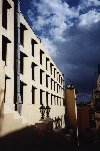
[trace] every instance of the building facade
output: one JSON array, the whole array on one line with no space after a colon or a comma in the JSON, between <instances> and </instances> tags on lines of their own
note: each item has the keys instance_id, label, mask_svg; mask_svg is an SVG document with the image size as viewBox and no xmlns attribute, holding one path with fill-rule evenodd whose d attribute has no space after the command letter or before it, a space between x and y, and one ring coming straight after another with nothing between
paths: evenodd
<instances>
[{"instance_id":1,"label":"building facade","mask_svg":"<svg viewBox=\"0 0 100 151\"><path fill-rule=\"evenodd\" d=\"M98 73L97 84L95 89L93 89L93 102L92 103L95 110L95 117L96 125L96 129L100 128L100 65L98 65Z\"/></svg>"},{"instance_id":2,"label":"building facade","mask_svg":"<svg viewBox=\"0 0 100 151\"><path fill-rule=\"evenodd\" d=\"M64 121L65 112L64 99L65 101L64 92L64 77L48 54L46 52L41 43L41 40L37 37L28 24L24 18L20 11L20 6L18 0L1 0L0 3L0 44L1 42L0 49L0 60L2 60L4 64L5 74L5 84L4 107L4 116L5 114L4 123L4 131L10 129L14 129L9 126L5 126L7 119L11 123L10 121L12 117L10 116L14 116L16 120L15 124L16 126L19 118L22 124L23 118L26 124L34 124L40 120L41 116L39 108L42 104L45 106L49 105L51 109L50 112L50 116L53 120L56 118L60 117L61 121L61 126L64 127L65 125L65 119ZM14 122L12 122L12 127L14 127Z\"/></svg>"},{"instance_id":3,"label":"building facade","mask_svg":"<svg viewBox=\"0 0 100 151\"><path fill-rule=\"evenodd\" d=\"M78 125L79 139L84 138L89 138L91 134L94 134L92 133L95 129L95 125L96 127L95 120L95 111L93 107L91 106L91 102L81 102L77 104L77 115L78 119L77 117L78 121Z\"/></svg>"},{"instance_id":4,"label":"building facade","mask_svg":"<svg viewBox=\"0 0 100 151\"><path fill-rule=\"evenodd\" d=\"M82 138L87 136L88 135L88 131L90 128L90 113L89 115L90 106L88 106L88 105L84 103L83 104L79 103L81 104L77 104L77 108L78 122L78 126L79 138Z\"/></svg>"},{"instance_id":5,"label":"building facade","mask_svg":"<svg viewBox=\"0 0 100 151\"><path fill-rule=\"evenodd\" d=\"M22 15L20 15L20 25L22 26L20 32L21 40L20 43L21 43L20 48L20 57L20 92L22 104L22 108L21 113L22 114L32 123L34 120L34 123L37 122L37 118L39 121L40 117L40 113L39 108L43 103L44 106L49 105L51 109L50 113L50 117L54 119L54 118L59 116L62 120L62 125L63 127L64 119L64 108L65 108L63 104L64 100L64 78L62 74L56 66L52 60L47 54L42 45L40 39L37 38L27 23ZM35 114L37 115L33 119L32 115L36 115ZM25 30L23 32L23 26ZM22 35L21 34L24 34L24 36ZM27 112L30 111L29 113ZM39 111L38 113L36 112Z\"/></svg>"}]
</instances>

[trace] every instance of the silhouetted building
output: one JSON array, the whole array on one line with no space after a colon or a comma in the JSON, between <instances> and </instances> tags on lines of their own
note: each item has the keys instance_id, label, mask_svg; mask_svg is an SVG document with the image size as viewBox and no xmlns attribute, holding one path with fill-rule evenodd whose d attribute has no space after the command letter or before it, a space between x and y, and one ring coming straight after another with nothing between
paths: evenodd
<instances>
[{"instance_id":1,"label":"silhouetted building","mask_svg":"<svg viewBox=\"0 0 100 151\"><path fill-rule=\"evenodd\" d=\"M77 104L77 114L78 128L79 138L82 137L86 137L87 136L87 132L89 128L90 130L89 116L89 111L90 107L86 104L82 103L84 104L79 103L81 104Z\"/></svg>"},{"instance_id":2,"label":"silhouetted building","mask_svg":"<svg viewBox=\"0 0 100 151\"><path fill-rule=\"evenodd\" d=\"M95 115L95 109L92 105L89 110L89 117L90 127L91 129L95 129L96 128Z\"/></svg>"},{"instance_id":3,"label":"silhouetted building","mask_svg":"<svg viewBox=\"0 0 100 151\"><path fill-rule=\"evenodd\" d=\"M95 89L93 89L93 102L92 103L95 110L95 117L96 125L96 129L100 128L100 65L98 65L98 73L97 84Z\"/></svg>"},{"instance_id":4,"label":"silhouetted building","mask_svg":"<svg viewBox=\"0 0 100 151\"><path fill-rule=\"evenodd\" d=\"M78 124L78 128L79 138L81 138L88 137L89 133L90 130L95 129L96 124L95 123L95 111L93 107L91 107L91 104L87 103L83 103L85 102L77 104L77 114Z\"/></svg>"}]
</instances>

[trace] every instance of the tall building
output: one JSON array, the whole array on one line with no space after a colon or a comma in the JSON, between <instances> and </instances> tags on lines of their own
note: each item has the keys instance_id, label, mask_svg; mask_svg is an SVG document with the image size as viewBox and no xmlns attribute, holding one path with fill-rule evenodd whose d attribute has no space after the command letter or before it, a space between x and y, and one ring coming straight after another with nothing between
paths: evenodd
<instances>
[{"instance_id":1,"label":"tall building","mask_svg":"<svg viewBox=\"0 0 100 151\"><path fill-rule=\"evenodd\" d=\"M71 128L77 129L77 113L76 98L76 92L75 88L72 84L68 86L67 86L65 94L66 102L66 111L68 123Z\"/></svg>"},{"instance_id":2,"label":"tall building","mask_svg":"<svg viewBox=\"0 0 100 151\"><path fill-rule=\"evenodd\" d=\"M35 34L30 27L24 18L20 11L20 6L18 0L1 0L0 3L0 44L1 42L0 49L0 60L4 61L5 75L5 85L4 108L4 119L3 134L4 134L10 131L15 130L19 128L28 124L34 124L40 120L41 116L39 108L42 104L45 106L49 105L51 109L50 112L50 117L53 119L60 117L62 129L65 125L64 116L65 115L64 96L64 77L48 54L46 52L42 45L40 40Z\"/></svg>"}]
</instances>

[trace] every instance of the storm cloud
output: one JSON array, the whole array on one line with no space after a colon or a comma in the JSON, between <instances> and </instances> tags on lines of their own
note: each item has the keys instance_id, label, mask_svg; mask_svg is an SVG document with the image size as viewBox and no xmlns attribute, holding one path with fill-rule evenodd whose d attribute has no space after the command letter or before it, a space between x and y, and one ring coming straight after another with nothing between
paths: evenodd
<instances>
[{"instance_id":1,"label":"storm cloud","mask_svg":"<svg viewBox=\"0 0 100 151\"><path fill-rule=\"evenodd\" d=\"M57 47L58 47L59 53L56 58L56 60L54 57L56 63L65 76L66 85L68 84L70 80L74 83L79 90L80 93L83 93L84 97L80 98L81 99L86 99L86 98L90 99L92 92L93 88L95 88L96 84L96 81L97 75L94 73L97 72L97 67L100 62L100 22L99 22L89 27L79 27L78 24L77 24L72 27L67 31L63 34L66 39L67 40L62 43L56 43ZM87 97L85 96L86 94L87 96Z\"/></svg>"}]
</instances>

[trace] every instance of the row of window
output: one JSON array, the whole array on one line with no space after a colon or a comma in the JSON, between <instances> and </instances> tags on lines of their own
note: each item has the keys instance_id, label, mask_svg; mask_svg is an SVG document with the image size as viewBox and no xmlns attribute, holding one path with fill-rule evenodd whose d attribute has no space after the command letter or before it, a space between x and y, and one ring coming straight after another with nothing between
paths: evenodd
<instances>
[{"instance_id":1,"label":"row of window","mask_svg":"<svg viewBox=\"0 0 100 151\"><path fill-rule=\"evenodd\" d=\"M49 68L51 75L55 76L53 77L58 79L56 80L60 82L58 83L61 83L62 86L63 82L63 79L61 75L59 74L60 73L55 70L57 69L52 67L54 66L50 61L50 59L46 57L46 70L48 70ZM20 43L24 48L24 31L28 29L25 27L26 26L21 23L20 26ZM33 39L31 39L31 44L32 56L34 57L35 56L34 45L38 43ZM40 62L41 66L43 64L43 60L44 50L43 52L40 48Z\"/></svg>"},{"instance_id":2,"label":"row of window","mask_svg":"<svg viewBox=\"0 0 100 151\"><path fill-rule=\"evenodd\" d=\"M48 65L50 64L50 71L51 75L54 75L52 76L58 80L56 81L60 81L59 82L62 86L63 82L63 78L62 77L56 69L52 63L51 64L49 58L46 57L46 70L48 70L49 69Z\"/></svg>"},{"instance_id":3,"label":"row of window","mask_svg":"<svg viewBox=\"0 0 100 151\"><path fill-rule=\"evenodd\" d=\"M51 105L60 105L61 106L63 102L63 107L64 105L65 100L60 97L53 94L51 94Z\"/></svg>"},{"instance_id":4,"label":"row of window","mask_svg":"<svg viewBox=\"0 0 100 151\"><path fill-rule=\"evenodd\" d=\"M58 83L51 78L51 79L49 75L46 74L46 86L48 88L50 83L51 83L51 90L57 91L57 93L59 93L59 91L63 91L63 88ZM43 73L45 72L42 69L40 69L40 84L42 85L43 84L43 80L45 79L43 78ZM49 79L51 80L49 81ZM56 90L57 87L57 90ZM49 82L51 82L49 83Z\"/></svg>"},{"instance_id":5,"label":"row of window","mask_svg":"<svg viewBox=\"0 0 100 151\"><path fill-rule=\"evenodd\" d=\"M2 36L2 60L5 61L5 65L7 65L6 59L7 61L6 57L7 59L7 44L12 42L7 38L8 37ZM23 74L24 64L24 58L28 56L24 53L22 52L20 52L20 73ZM57 85L57 89L57 93L59 93L60 88L62 92L62 87L58 84L56 83L58 82L55 82L51 77L51 91L53 88L53 82L54 84L54 92L56 90L55 85ZM31 66L32 70L32 80L35 80L35 67L37 66L33 61ZM41 68L40 71L40 84L44 83L43 82L43 74L44 72ZM48 81L50 76L46 74L46 87L48 87L49 82Z\"/></svg>"},{"instance_id":6,"label":"row of window","mask_svg":"<svg viewBox=\"0 0 100 151\"><path fill-rule=\"evenodd\" d=\"M6 63L7 59L7 47L8 43L12 43L11 42L8 38L3 35L2 38L2 60L5 61L5 65L7 65L7 61ZM20 51L20 73L23 74L24 64L24 58L28 56L24 53ZM33 61L31 66L32 70L32 80L35 80L35 67L37 66ZM40 84L42 84L43 74L44 71L41 69L40 70ZM46 75L46 87L48 87L48 78L51 76L47 75ZM55 85L57 82L56 83L51 77L51 90L52 88L52 82L54 81L54 92L55 90ZM57 87L57 91L58 93L58 89ZM60 87L60 86L61 85L57 86ZM61 83L62 85L62 82Z\"/></svg>"},{"instance_id":7,"label":"row of window","mask_svg":"<svg viewBox=\"0 0 100 151\"><path fill-rule=\"evenodd\" d=\"M48 92L46 92L46 103L48 106L48 101L51 105L60 105L61 107L62 103L62 99L63 101L63 106L65 101L65 100L60 97L53 94L51 94L51 97L49 101L49 97L50 93ZM41 88L40 91L40 103L42 106L43 102L43 93L45 93L45 90L44 92ZM51 102L52 103L50 103L50 102Z\"/></svg>"},{"instance_id":8,"label":"row of window","mask_svg":"<svg viewBox=\"0 0 100 151\"><path fill-rule=\"evenodd\" d=\"M51 90L53 90L57 92L58 93L63 91L63 88L56 82L51 78L51 82L50 80L51 84ZM21 53L20 58L20 73L23 74L23 68L24 64L23 57L26 57L21 51L20 55ZM31 65L32 71L32 80L35 80L35 68L37 65L36 64L32 62L32 67ZM40 71L40 84L42 85L44 81L43 74L44 72L41 68ZM49 80L50 76L46 74L46 85L47 89L49 85Z\"/></svg>"},{"instance_id":9,"label":"row of window","mask_svg":"<svg viewBox=\"0 0 100 151\"><path fill-rule=\"evenodd\" d=\"M2 15L3 14L2 21L2 25L6 30L7 28L7 9L10 9L11 7L7 0L6 0L3 5L3 11ZM6 65L7 48L7 44L11 42L7 37L3 36L2 39L2 41L3 45L2 43L3 48L2 51L3 49L2 56L2 60L6 61L5 62ZM57 78L57 82L58 80L60 84L61 82L61 86L63 83L63 79L59 73L59 72L56 71L56 69L55 67L53 72L53 66L54 66L51 62L50 64L50 68L51 76L54 72L54 78L58 77ZM20 26L20 43L23 47L24 45L24 31L28 29L21 23ZM26 57L26 56L25 54L21 52L21 57L20 55L21 59L20 58L21 62L21 72L23 75L23 67L24 61L24 57ZM38 44L37 43L34 39L31 40L32 50L32 55L34 58L34 44ZM40 62L41 66L43 62L43 55L44 53L41 49L40 52ZM46 57L46 70L48 70L48 61L50 61L50 59Z\"/></svg>"},{"instance_id":10,"label":"row of window","mask_svg":"<svg viewBox=\"0 0 100 151\"><path fill-rule=\"evenodd\" d=\"M5 65L7 65L7 61L6 63L7 59L7 49L8 43L12 43L11 42L8 38L3 35L2 36L2 60L5 61ZM59 93L59 91L63 91L63 89L58 83L57 85L57 81L56 83L51 77L51 90L57 91L57 93ZM20 53L20 73L23 74L24 62L24 57L28 57L27 56L25 53L21 52ZM31 65L32 69L32 80L35 80L35 67L37 66L33 61L32 63L32 67ZM40 71L40 84L44 83L43 82L43 72L44 72L41 68ZM48 87L49 82L49 78L50 76L46 74L46 87ZM54 89L53 87L54 84ZM57 87L57 90L56 89Z\"/></svg>"},{"instance_id":11,"label":"row of window","mask_svg":"<svg viewBox=\"0 0 100 151\"><path fill-rule=\"evenodd\" d=\"M3 0L2 15L2 25L6 30L7 28L7 13L8 9L12 8L11 7L11 6L8 2L7 0ZM2 60L5 61L5 66L6 64L7 48L7 44L11 42L7 37L3 36L2 39L2 47L3 45L2 51L3 49L2 54ZM49 66L50 70L52 76L53 73L55 79L57 76L57 82L58 80L60 84L61 82L61 86L63 83L63 79L59 73L59 72L56 71L56 69L55 67L53 71L53 66L54 66L51 62L50 64L50 68ZM24 31L28 29L21 23L20 24L20 43L23 47L24 45ZM21 52L21 61L22 59L21 64L21 72L23 75L23 66L24 62L23 60L25 56L26 58L26 56L23 52L23 55ZM33 39L31 40L32 50L32 55L34 58L34 45L38 43ZM40 52L40 62L41 66L43 62L43 55L44 53L41 49ZM48 62L50 62L50 59L46 57L46 70L48 70Z\"/></svg>"},{"instance_id":12,"label":"row of window","mask_svg":"<svg viewBox=\"0 0 100 151\"><path fill-rule=\"evenodd\" d=\"M47 106L49 101L50 104L51 101L51 105L60 105L61 107L62 103L62 99L63 101L63 106L64 104L64 99L61 98L61 97L51 94L51 99L49 100L50 96L49 98L50 93L48 92L46 92L46 102ZM21 101L23 105L23 98L24 86L27 86L27 84L26 84L22 81L20 81L20 89ZM33 85L32 87L32 104L35 104L36 94L36 89ZM40 103L42 106L43 102L43 93L45 93L45 90L44 92L41 88L40 91Z\"/></svg>"},{"instance_id":13,"label":"row of window","mask_svg":"<svg viewBox=\"0 0 100 151\"><path fill-rule=\"evenodd\" d=\"M3 35L2 38L2 60L5 61L5 65L7 65L7 47L8 43L12 43L11 42L8 38ZM23 74L24 64L24 58L28 56L24 53L20 51L20 73ZM56 83L58 82L55 82L51 77L51 91L53 88L53 82L54 84L54 91L56 91L56 87L55 86L57 85L57 92L58 94L61 88L61 92L63 88L58 84ZM33 62L32 63L31 67L32 69L32 80L35 80L35 69L37 65ZM43 74L44 72L41 68L40 71L40 84L44 83L43 82ZM46 74L46 87L48 87L49 82L49 78L50 76Z\"/></svg>"},{"instance_id":14,"label":"row of window","mask_svg":"<svg viewBox=\"0 0 100 151\"><path fill-rule=\"evenodd\" d=\"M24 62L24 57L27 57L27 55L22 52L20 52L20 73L23 74ZM35 80L35 71L37 66L33 61L31 65L32 71L32 80ZM52 91L52 86L53 84L52 83L54 83L54 92L55 90L55 85L57 85L57 94L60 89L62 90L62 88L59 84L55 84L58 82L56 82L51 78L51 89ZM40 84L44 83L43 82L43 78L44 80L43 75L44 71L41 69L40 70ZM48 81L50 76L46 74L46 87L48 87L48 83L50 83Z\"/></svg>"}]
</instances>

